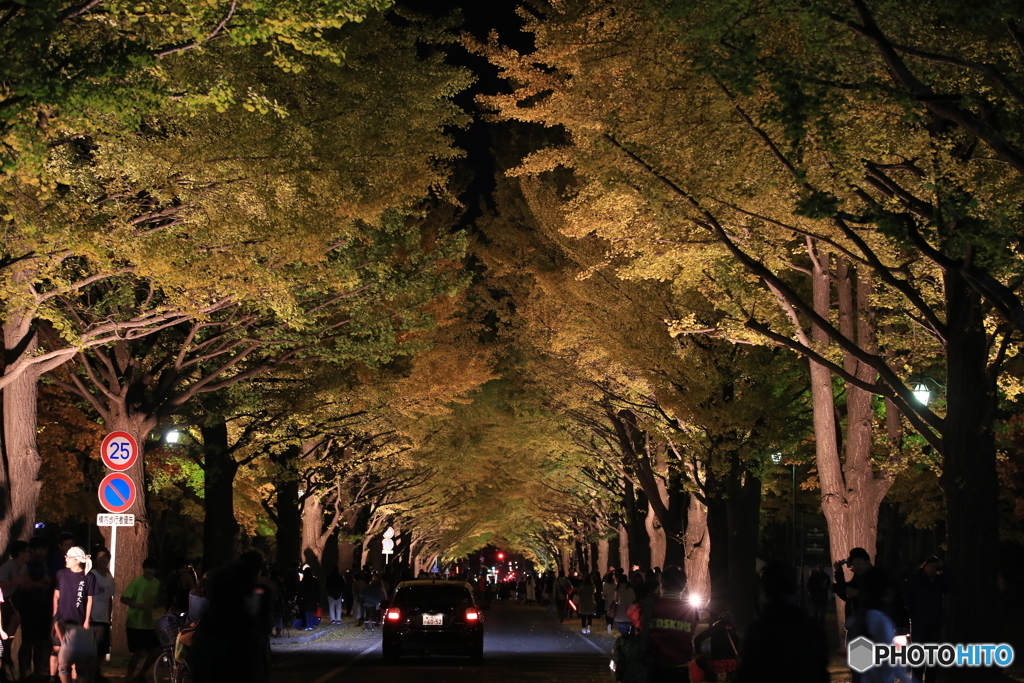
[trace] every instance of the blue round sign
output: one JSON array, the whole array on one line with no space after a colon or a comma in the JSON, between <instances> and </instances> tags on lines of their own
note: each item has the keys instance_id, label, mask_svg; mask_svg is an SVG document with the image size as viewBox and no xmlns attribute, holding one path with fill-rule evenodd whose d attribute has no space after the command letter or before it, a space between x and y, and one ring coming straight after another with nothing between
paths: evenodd
<instances>
[{"instance_id":1,"label":"blue round sign","mask_svg":"<svg viewBox=\"0 0 1024 683\"><path fill-rule=\"evenodd\" d=\"M98 493L100 503L108 512L116 514L125 512L134 505L137 493L134 481L127 475L120 472L113 472L105 477L100 484Z\"/></svg>"}]
</instances>

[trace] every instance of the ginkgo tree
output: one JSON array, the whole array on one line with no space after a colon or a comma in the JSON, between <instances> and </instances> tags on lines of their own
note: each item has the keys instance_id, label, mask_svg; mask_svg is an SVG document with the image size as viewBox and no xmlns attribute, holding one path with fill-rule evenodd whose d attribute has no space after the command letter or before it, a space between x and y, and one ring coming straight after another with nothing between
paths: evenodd
<instances>
[{"instance_id":1,"label":"ginkgo tree","mask_svg":"<svg viewBox=\"0 0 1024 683\"><path fill-rule=\"evenodd\" d=\"M998 621L984 617L977 606L995 604L998 521L994 427L1000 390L1016 391L1012 382L997 383L1020 338L1019 261L1013 254L1019 235L1012 210L1022 191L1018 162L1020 99L1010 77L1019 70L1018 9L995 5L984 12L944 3L926 3L909 12L899 3L673 3L663 6L615 1L603 3L556 2L544 17L530 21L539 50L524 57L493 45L488 54L516 82L516 91L489 100L504 116L563 128L563 143L530 157L519 172L538 174L560 167L571 169L577 182L566 192L567 235L596 233L608 239L612 253L632 259L636 278L668 278L709 291L717 310L685 316L674 323L676 333L706 332L739 341L785 345L810 359L819 454L818 467L834 556L841 557L853 545L874 546L878 504L890 485L889 473L871 458L871 443L884 441L896 461L901 457L898 412L941 455L950 561L967 573L968 589L951 598L950 633L963 640L994 639ZM911 377L926 371L945 385L945 405L924 406L912 396ZM846 384L845 443L837 439L833 377ZM885 398L887 430L876 427L871 394Z\"/></svg>"}]
</instances>

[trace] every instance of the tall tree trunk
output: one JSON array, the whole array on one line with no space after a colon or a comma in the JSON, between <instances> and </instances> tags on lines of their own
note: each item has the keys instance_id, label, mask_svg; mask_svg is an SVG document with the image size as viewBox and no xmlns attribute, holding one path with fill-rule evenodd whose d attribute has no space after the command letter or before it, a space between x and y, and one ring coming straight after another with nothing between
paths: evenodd
<instances>
[{"instance_id":1,"label":"tall tree trunk","mask_svg":"<svg viewBox=\"0 0 1024 683\"><path fill-rule=\"evenodd\" d=\"M832 560L845 558L853 547L863 547L873 559L876 551L878 510L890 483L874 476L871 451L873 420L870 395L855 387L847 385L847 422L848 432L845 461L841 459L839 441L840 427L837 420L831 370L811 361L809 366L817 464L822 498L822 508L828 529ZM870 280L861 279L854 294L854 273L840 259L837 263L837 285L841 331L868 349L874 348L870 311ZM832 283L829 271L830 257L827 251L812 248L812 290L814 310L825 319L830 319L832 307ZM843 360L847 370L868 381L874 379L874 372L846 355ZM841 643L846 643L845 604L837 597L838 634ZM810 333L815 347L823 351L830 345L827 332L815 326Z\"/></svg>"},{"instance_id":2,"label":"tall tree trunk","mask_svg":"<svg viewBox=\"0 0 1024 683\"><path fill-rule=\"evenodd\" d=\"M609 565L609 540L606 538L602 538L597 541L597 553L596 570L602 573L602 575L606 572Z\"/></svg>"},{"instance_id":3,"label":"tall tree trunk","mask_svg":"<svg viewBox=\"0 0 1024 683\"><path fill-rule=\"evenodd\" d=\"M289 567L302 559L301 512L299 504L299 481L293 477L283 475L276 483L276 493L275 508L277 519L276 541L278 562L285 567Z\"/></svg>"},{"instance_id":4,"label":"tall tree trunk","mask_svg":"<svg viewBox=\"0 0 1024 683\"><path fill-rule=\"evenodd\" d=\"M707 509L696 496L691 494L689 503L685 539L685 569L690 590L706 600L711 594L711 582L709 570L709 563L711 544L708 528L708 516Z\"/></svg>"},{"instance_id":5,"label":"tall tree trunk","mask_svg":"<svg viewBox=\"0 0 1024 683\"><path fill-rule=\"evenodd\" d=\"M342 513L343 521L339 526L338 535L338 569L342 572L359 569L355 562L355 545L351 539L355 529L357 514L357 510L349 509Z\"/></svg>"},{"instance_id":6,"label":"tall tree trunk","mask_svg":"<svg viewBox=\"0 0 1024 683\"><path fill-rule=\"evenodd\" d=\"M321 494L316 493L306 497L302 506L301 517L301 539L302 547L301 551L303 563L310 565L317 577L321 576L322 556L324 544L322 538L324 513L323 502Z\"/></svg>"},{"instance_id":7,"label":"tall tree trunk","mask_svg":"<svg viewBox=\"0 0 1024 683\"><path fill-rule=\"evenodd\" d=\"M41 485L38 478L41 461L36 442L37 414L38 373L29 367L2 390L2 443L3 453L0 486L0 550L5 553L11 542L17 540L29 540L32 534ZM34 354L39 345L31 319L8 312L3 327L5 362L4 373L10 372L11 364L19 357Z\"/></svg>"},{"instance_id":8,"label":"tall tree trunk","mask_svg":"<svg viewBox=\"0 0 1024 683\"><path fill-rule=\"evenodd\" d=\"M726 606L733 601L733 587L729 580L729 540L728 505L721 495L713 497L709 494L706 506L706 523L710 548L708 554L708 569L712 610L716 613L726 610Z\"/></svg>"},{"instance_id":9,"label":"tall tree trunk","mask_svg":"<svg viewBox=\"0 0 1024 683\"><path fill-rule=\"evenodd\" d=\"M657 567L663 568L667 549L666 533L653 509L649 502L648 507L648 513L645 519L645 526L648 538L650 551L650 568Z\"/></svg>"},{"instance_id":10,"label":"tall tree trunk","mask_svg":"<svg viewBox=\"0 0 1024 683\"><path fill-rule=\"evenodd\" d=\"M738 624L745 626L753 620L758 597L756 574L756 554L759 529L762 483L749 472L732 475L729 484L730 493L727 502L727 521L729 537L728 560L728 580L731 587L732 598L728 605ZM738 456L734 461L734 471L741 469Z\"/></svg>"},{"instance_id":11,"label":"tall tree trunk","mask_svg":"<svg viewBox=\"0 0 1024 683\"><path fill-rule=\"evenodd\" d=\"M145 445L149 434L157 425L157 420L151 417L130 413L128 408L123 405L115 406L107 425L109 432L122 431L132 435L138 443L141 452L135 463L125 473L134 481L137 491L136 502L126 513L135 515L135 527L118 527L116 549L111 543L111 527L101 527L107 545L114 553L115 594L121 595L131 581L141 574L143 561L148 557L150 524L146 499L146 484L144 460ZM111 620L111 649L116 654L128 653L125 626L128 608L115 599Z\"/></svg>"},{"instance_id":12,"label":"tall tree trunk","mask_svg":"<svg viewBox=\"0 0 1024 683\"><path fill-rule=\"evenodd\" d=\"M221 566L233 560L239 528L234 513L233 485L238 469L238 464L229 449L227 425L223 419L219 419L216 423L200 427L204 448L204 503L205 515L203 524L204 566L207 571Z\"/></svg>"},{"instance_id":13,"label":"tall tree trunk","mask_svg":"<svg viewBox=\"0 0 1024 683\"><path fill-rule=\"evenodd\" d=\"M630 558L630 534L628 526L624 524L620 524L618 530L619 566L627 572L631 569Z\"/></svg>"},{"instance_id":14,"label":"tall tree trunk","mask_svg":"<svg viewBox=\"0 0 1024 683\"><path fill-rule=\"evenodd\" d=\"M957 574L957 589L948 596L944 639L948 642L999 642L999 604L996 550L999 530L998 485L993 424L996 399L994 381L987 373L988 349L981 304L977 296L956 272L947 271L945 281L947 316L947 412L944 424L942 485L946 502L947 562ZM979 680L978 672L968 676L969 669L947 671L951 680Z\"/></svg>"}]
</instances>

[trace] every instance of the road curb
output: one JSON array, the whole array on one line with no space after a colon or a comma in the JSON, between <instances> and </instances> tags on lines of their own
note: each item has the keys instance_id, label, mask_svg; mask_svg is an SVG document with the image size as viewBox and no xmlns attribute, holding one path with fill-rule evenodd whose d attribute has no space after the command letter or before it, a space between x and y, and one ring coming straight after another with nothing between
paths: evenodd
<instances>
[{"instance_id":1,"label":"road curb","mask_svg":"<svg viewBox=\"0 0 1024 683\"><path fill-rule=\"evenodd\" d=\"M333 631L342 627L337 625L332 625L322 629L317 629L316 631L286 638L271 638L271 645L307 644L318 640Z\"/></svg>"}]
</instances>

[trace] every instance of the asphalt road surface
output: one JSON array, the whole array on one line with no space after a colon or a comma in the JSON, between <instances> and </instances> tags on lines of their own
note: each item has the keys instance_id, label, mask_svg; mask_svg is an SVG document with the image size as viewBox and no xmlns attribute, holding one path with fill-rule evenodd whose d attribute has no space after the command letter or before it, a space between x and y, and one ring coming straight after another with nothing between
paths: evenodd
<instances>
[{"instance_id":1,"label":"asphalt road surface","mask_svg":"<svg viewBox=\"0 0 1024 683\"><path fill-rule=\"evenodd\" d=\"M312 644L274 645L271 683L339 683L343 681L360 681L368 683L506 683L608 683L611 679L608 666L614 637L606 633L603 621L595 626L593 635L581 635L578 619L561 625L542 608L496 603L485 614L485 652L483 664L474 666L464 657L403 657L398 664L385 664L382 659L379 632L366 632L350 625L333 632Z\"/></svg>"}]
</instances>

